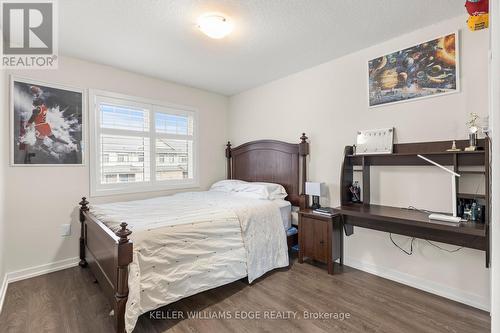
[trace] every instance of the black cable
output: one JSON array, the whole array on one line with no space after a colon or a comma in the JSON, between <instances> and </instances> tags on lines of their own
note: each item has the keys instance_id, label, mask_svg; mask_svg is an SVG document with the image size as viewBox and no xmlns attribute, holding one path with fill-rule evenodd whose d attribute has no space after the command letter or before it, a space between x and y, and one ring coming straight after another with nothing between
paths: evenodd
<instances>
[{"instance_id":1,"label":"black cable","mask_svg":"<svg viewBox=\"0 0 500 333\"><path fill-rule=\"evenodd\" d=\"M455 249L451 250L446 249L441 247L436 244L435 244L428 240L424 240L427 242L431 245L443 251L445 251L449 253L452 253L457 252L463 248L464 247L459 247Z\"/></svg>"},{"instance_id":2,"label":"black cable","mask_svg":"<svg viewBox=\"0 0 500 333\"><path fill-rule=\"evenodd\" d=\"M410 246L410 250L408 251L407 251L397 244L396 243L393 239L392 237L392 233L389 233L390 239L395 246L401 250L401 251L410 256L413 252L413 245L415 238L416 237L412 237Z\"/></svg>"},{"instance_id":3,"label":"black cable","mask_svg":"<svg viewBox=\"0 0 500 333\"><path fill-rule=\"evenodd\" d=\"M409 206L405 209L411 210L415 210L423 213L430 214L433 212L424 209L420 209L413 206Z\"/></svg>"},{"instance_id":4,"label":"black cable","mask_svg":"<svg viewBox=\"0 0 500 333\"><path fill-rule=\"evenodd\" d=\"M390 239L391 241L396 247L409 256L413 254L413 245L416 238L414 237L411 238L410 249L409 251L408 251L404 249L394 241L392 237L392 233L389 233ZM463 249L463 247L459 247L451 250L443 248L436 244L426 239L424 239L426 242L440 250L450 253L454 253L459 251Z\"/></svg>"},{"instance_id":5,"label":"black cable","mask_svg":"<svg viewBox=\"0 0 500 333\"><path fill-rule=\"evenodd\" d=\"M413 245L415 238L416 237L412 237L410 247L410 251L407 251L397 244L395 242L392 237L392 233L389 233L390 239L394 245L407 255L412 255L413 251ZM426 242L435 247L443 251L450 253L454 253L459 251L464 248L463 247L459 247L455 249L451 250L443 248L436 244L426 239L424 239ZM412 210L414 210L428 214L433 212L426 210L417 208L413 206L409 206L405 209ZM477 190L476 193L477 195Z\"/></svg>"}]
</instances>

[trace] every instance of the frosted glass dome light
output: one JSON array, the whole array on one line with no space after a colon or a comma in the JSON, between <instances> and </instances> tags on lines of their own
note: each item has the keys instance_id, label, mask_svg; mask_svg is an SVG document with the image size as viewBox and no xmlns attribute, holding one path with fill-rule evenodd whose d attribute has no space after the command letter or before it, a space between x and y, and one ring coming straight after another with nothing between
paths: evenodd
<instances>
[{"instance_id":1,"label":"frosted glass dome light","mask_svg":"<svg viewBox=\"0 0 500 333\"><path fill-rule=\"evenodd\" d=\"M233 25L229 19L219 14L204 14L198 18L197 24L199 29L205 34L211 38L220 39L225 37L233 31Z\"/></svg>"}]
</instances>

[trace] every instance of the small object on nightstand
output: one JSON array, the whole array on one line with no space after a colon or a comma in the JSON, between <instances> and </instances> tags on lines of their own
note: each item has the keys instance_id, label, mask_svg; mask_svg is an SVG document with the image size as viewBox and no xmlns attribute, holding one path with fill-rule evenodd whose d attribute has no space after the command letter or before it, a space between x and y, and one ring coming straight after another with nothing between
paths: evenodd
<instances>
[{"instance_id":1,"label":"small object on nightstand","mask_svg":"<svg viewBox=\"0 0 500 333\"><path fill-rule=\"evenodd\" d=\"M319 202L319 198L321 195L321 188L322 183L316 182L306 182L305 185L305 193L312 196L313 202L311 208L312 209L317 209L321 207Z\"/></svg>"},{"instance_id":2,"label":"small object on nightstand","mask_svg":"<svg viewBox=\"0 0 500 333\"><path fill-rule=\"evenodd\" d=\"M457 141L453 140L452 146L451 148L446 150L446 151L451 152L457 152L462 150L456 147L456 142Z\"/></svg>"},{"instance_id":3,"label":"small object on nightstand","mask_svg":"<svg viewBox=\"0 0 500 333\"><path fill-rule=\"evenodd\" d=\"M330 207L320 207L322 208L315 209L314 208L313 213L322 215L330 217L334 215L335 215L334 209Z\"/></svg>"}]
</instances>

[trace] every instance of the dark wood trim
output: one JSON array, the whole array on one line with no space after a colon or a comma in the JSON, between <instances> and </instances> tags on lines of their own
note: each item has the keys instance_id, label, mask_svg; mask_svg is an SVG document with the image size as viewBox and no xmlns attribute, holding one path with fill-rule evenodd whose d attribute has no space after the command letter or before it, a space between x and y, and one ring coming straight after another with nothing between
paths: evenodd
<instances>
[{"instance_id":1,"label":"dark wood trim","mask_svg":"<svg viewBox=\"0 0 500 333\"><path fill-rule=\"evenodd\" d=\"M352 153L344 155L344 159L350 159L353 165L376 165L383 166L398 165L402 166L407 165L428 165L428 163L417 157L418 153L429 157L440 164L447 165L453 165L455 157L458 161L458 165L462 166L481 165L485 165L485 157L489 147L488 143L486 139L480 139L478 142L478 150L469 152L467 151L451 152L445 151L452 146L452 141L423 142L417 143L394 144L393 154L352 155ZM468 140L456 140L457 147L462 149L468 145Z\"/></svg>"},{"instance_id":2,"label":"dark wood trim","mask_svg":"<svg viewBox=\"0 0 500 333\"><path fill-rule=\"evenodd\" d=\"M309 197L305 193L305 184L307 180L307 157L309 154L309 147L308 138L305 133L302 133L302 136L300 137L301 141L299 144L299 154L302 159L302 180L300 196L301 199L299 205L300 209L305 209L309 207Z\"/></svg>"},{"instance_id":3,"label":"dark wood trim","mask_svg":"<svg viewBox=\"0 0 500 333\"><path fill-rule=\"evenodd\" d=\"M226 146L227 171L228 179L236 179L255 182L270 182L280 184L284 186L288 194L286 200L290 201L293 205L305 208L307 205L307 197L304 193L305 183L307 180L307 157L309 154L309 145L306 134L302 133L300 144L295 144L274 140L259 140L245 143L239 146L233 148L229 141Z\"/></svg>"},{"instance_id":4,"label":"dark wood trim","mask_svg":"<svg viewBox=\"0 0 500 333\"><path fill-rule=\"evenodd\" d=\"M126 303L128 299L129 288L128 287L128 265L133 261L133 247L132 243L128 238L132 232L126 228L128 223L123 222L120 224L121 228L115 235L119 237L118 244L117 271L117 276L115 290L115 326L117 332L125 332L125 313Z\"/></svg>"},{"instance_id":5,"label":"dark wood trim","mask_svg":"<svg viewBox=\"0 0 500 333\"><path fill-rule=\"evenodd\" d=\"M328 274L334 274L334 261L338 259L340 265L343 265L343 251L342 224L340 214L336 214L331 217L313 213L311 209L299 210L299 254L298 259L299 263L303 263L306 257L327 264ZM325 237L326 239L326 249L325 246Z\"/></svg>"},{"instance_id":6,"label":"dark wood trim","mask_svg":"<svg viewBox=\"0 0 500 333\"><path fill-rule=\"evenodd\" d=\"M422 154L436 153L440 153L444 152L452 146L454 140L448 140L444 141L419 142L405 143L394 144L393 149L393 154L413 154L417 153ZM461 149L461 153L470 153L463 150L469 146L469 140L455 140L457 148ZM486 145L486 139L479 139L477 144L479 151L485 151Z\"/></svg>"},{"instance_id":7,"label":"dark wood trim","mask_svg":"<svg viewBox=\"0 0 500 333\"><path fill-rule=\"evenodd\" d=\"M490 238L490 228L491 194L491 183L490 179L491 171L490 158L491 150L491 146L490 137L486 137L484 145L485 155L485 164L484 168L485 172L485 198L486 206L485 213L486 231L485 229L486 235L486 244L487 244L485 260L486 267L489 268L490 266L491 245Z\"/></svg>"},{"instance_id":8,"label":"dark wood trim","mask_svg":"<svg viewBox=\"0 0 500 333\"><path fill-rule=\"evenodd\" d=\"M121 229L114 233L93 215L89 211L88 206L89 202L84 198L81 199L80 220L82 224L80 239L80 244L84 243L83 250L80 246L80 266L89 268L102 289L114 311L114 321L116 333L125 333L125 308L128 297L128 266L132 262L133 254L133 246L132 241L128 238L132 232L127 229L127 223L121 222Z\"/></svg>"},{"instance_id":9,"label":"dark wood trim","mask_svg":"<svg viewBox=\"0 0 500 333\"><path fill-rule=\"evenodd\" d=\"M486 267L489 267L490 257L490 249L489 230L491 205L490 200L490 143L488 138L478 140L478 150L471 152L462 151L456 152L445 151L452 146L452 140L446 141L394 144L393 154L353 155L353 149L350 145L345 148L344 157L341 173L341 205L338 209L343 218L344 229L347 236L353 233L353 226L357 226L452 244L486 251ZM460 193L458 178L456 181L458 198L476 198L485 200L485 223L471 223L463 224L459 227L429 222L427 214L393 207L370 205L370 166L405 166L430 165L425 161L419 158L418 154L426 156L443 165L451 165L456 172L460 173L460 168L464 166L484 166L485 182L485 195L480 195ZM352 203L348 188L353 182L354 166L361 166L363 181L362 193L363 197L363 205ZM456 140L457 147L463 149L468 146L468 140ZM466 171L463 173L484 173L475 171L471 172Z\"/></svg>"},{"instance_id":10,"label":"dark wood trim","mask_svg":"<svg viewBox=\"0 0 500 333\"><path fill-rule=\"evenodd\" d=\"M341 204L351 203L351 193L349 188L353 183L353 174L354 170L353 165L353 159L345 157L353 154L353 146L346 146L344 150L344 159L342 163L341 169L340 180L340 196ZM345 234L348 236L352 235L354 231L353 226L348 224L342 223Z\"/></svg>"},{"instance_id":11,"label":"dark wood trim","mask_svg":"<svg viewBox=\"0 0 500 333\"><path fill-rule=\"evenodd\" d=\"M232 179L231 164L231 144L229 140L226 145L225 154L227 162L227 167L226 165L227 171L227 179Z\"/></svg>"},{"instance_id":12,"label":"dark wood trim","mask_svg":"<svg viewBox=\"0 0 500 333\"><path fill-rule=\"evenodd\" d=\"M87 262L85 258L85 237L84 239L85 231L85 216L84 214L89 211L88 205L89 203L86 198L87 197L83 197L79 204L81 206L79 212L79 220L81 224L80 236L79 241L79 256L80 260L79 262L79 266L83 268L87 266Z\"/></svg>"}]
</instances>

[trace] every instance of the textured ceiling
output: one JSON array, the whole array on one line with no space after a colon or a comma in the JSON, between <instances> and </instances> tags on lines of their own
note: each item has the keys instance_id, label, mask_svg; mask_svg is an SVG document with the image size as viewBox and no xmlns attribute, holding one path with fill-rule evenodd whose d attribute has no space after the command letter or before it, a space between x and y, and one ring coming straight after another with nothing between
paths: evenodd
<instances>
[{"instance_id":1,"label":"textured ceiling","mask_svg":"<svg viewBox=\"0 0 500 333\"><path fill-rule=\"evenodd\" d=\"M88 60L163 79L228 95L234 94L273 80L417 29L464 13L464 0L231 0L84 0L59 0L59 46L61 54ZM202 34L194 25L198 16L206 11L218 11L226 14L234 20L236 30L228 37L221 40L213 40Z\"/></svg>"}]
</instances>

